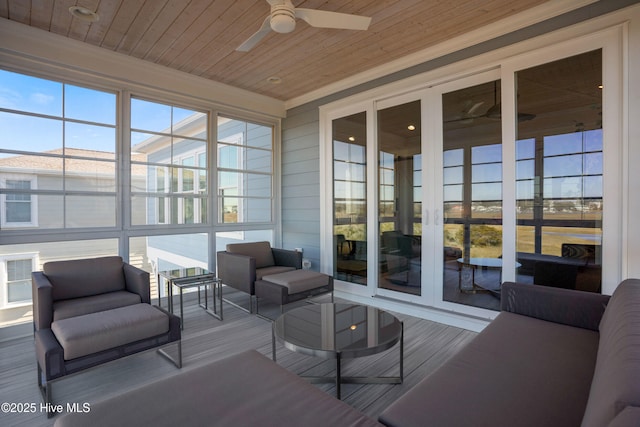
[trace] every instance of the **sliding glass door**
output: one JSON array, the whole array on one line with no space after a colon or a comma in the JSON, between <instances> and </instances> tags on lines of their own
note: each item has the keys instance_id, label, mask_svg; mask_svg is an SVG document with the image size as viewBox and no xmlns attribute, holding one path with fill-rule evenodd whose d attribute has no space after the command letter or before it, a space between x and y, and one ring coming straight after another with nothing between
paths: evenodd
<instances>
[{"instance_id":1,"label":"sliding glass door","mask_svg":"<svg viewBox=\"0 0 640 427\"><path fill-rule=\"evenodd\" d=\"M422 245L422 187L421 104L419 100L382 109L377 112L378 196L378 287L415 295L421 295Z\"/></svg>"},{"instance_id":2,"label":"sliding glass door","mask_svg":"<svg viewBox=\"0 0 640 427\"><path fill-rule=\"evenodd\" d=\"M380 296L436 308L480 316L490 316L501 308L501 283L514 280L538 286L558 286L590 292L604 292L620 280L620 238L615 232L621 209L618 169L621 161L615 126L605 127L606 122L615 123L617 106L605 109L605 76L615 76L607 67L616 63L615 50L595 49L587 41L558 49L554 56L541 52L529 61L514 57L501 66L393 97L362 103L328 120L330 132L332 263L334 277L357 295ZM614 77L609 78L611 88L619 84Z\"/></svg>"}]
</instances>

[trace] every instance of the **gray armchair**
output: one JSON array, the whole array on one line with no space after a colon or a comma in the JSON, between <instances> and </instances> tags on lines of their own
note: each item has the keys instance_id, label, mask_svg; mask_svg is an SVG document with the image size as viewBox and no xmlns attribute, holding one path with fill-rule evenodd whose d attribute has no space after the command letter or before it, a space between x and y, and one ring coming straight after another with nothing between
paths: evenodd
<instances>
[{"instance_id":1,"label":"gray armchair","mask_svg":"<svg viewBox=\"0 0 640 427\"><path fill-rule=\"evenodd\" d=\"M228 244L225 251L217 252L217 274L223 284L232 287L249 295L249 311L235 303L225 300L227 302L253 314L253 302L255 294L255 282L265 276L271 275L302 268L302 253L290 250L272 248L268 241L257 242Z\"/></svg>"},{"instance_id":2,"label":"gray armchair","mask_svg":"<svg viewBox=\"0 0 640 427\"><path fill-rule=\"evenodd\" d=\"M180 318L157 307L150 305L150 292L149 273L123 262L121 257L112 256L98 258L44 263L43 271L32 272L34 335L39 387L45 403L51 404L51 382L67 375L116 359L173 342L178 343L178 356L175 360L162 350L157 351L180 368L182 363Z\"/></svg>"}]
</instances>

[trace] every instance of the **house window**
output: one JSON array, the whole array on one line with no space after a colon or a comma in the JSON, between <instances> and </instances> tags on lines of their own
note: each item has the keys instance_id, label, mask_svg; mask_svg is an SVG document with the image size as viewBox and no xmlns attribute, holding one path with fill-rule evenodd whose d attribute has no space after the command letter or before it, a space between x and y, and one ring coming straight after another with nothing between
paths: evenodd
<instances>
[{"instance_id":1,"label":"house window","mask_svg":"<svg viewBox=\"0 0 640 427\"><path fill-rule=\"evenodd\" d=\"M31 274L34 269L36 254L21 254L4 257L2 260L1 268L4 274L0 275L0 283L3 289L0 293L2 297L0 301L0 307L6 307L26 304L31 302Z\"/></svg>"},{"instance_id":2,"label":"house window","mask_svg":"<svg viewBox=\"0 0 640 427\"><path fill-rule=\"evenodd\" d=\"M2 223L3 228L19 227L36 226L35 196L29 193L35 186L35 179L7 179L2 179L2 186L5 190L5 194L2 195L3 208Z\"/></svg>"}]
</instances>

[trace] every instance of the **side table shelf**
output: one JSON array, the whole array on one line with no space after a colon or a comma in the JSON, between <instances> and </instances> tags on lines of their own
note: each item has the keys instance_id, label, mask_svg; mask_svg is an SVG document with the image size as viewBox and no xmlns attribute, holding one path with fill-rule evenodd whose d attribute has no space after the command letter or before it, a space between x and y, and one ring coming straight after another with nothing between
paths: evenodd
<instances>
[{"instance_id":1,"label":"side table shelf","mask_svg":"<svg viewBox=\"0 0 640 427\"><path fill-rule=\"evenodd\" d=\"M174 286L179 288L180 314L182 330L184 329L183 310L183 293L184 289L198 287L198 303L209 315L223 321L222 295L222 281L212 273L205 269L198 267L192 267L190 268L182 268L158 272L157 278L158 296L158 306L162 307L161 298L161 290L164 284L166 284L167 292L168 312L174 313L173 294L173 290ZM213 305L209 307L208 301L209 287L211 291ZM201 302L201 286L204 286L204 303Z\"/></svg>"}]
</instances>

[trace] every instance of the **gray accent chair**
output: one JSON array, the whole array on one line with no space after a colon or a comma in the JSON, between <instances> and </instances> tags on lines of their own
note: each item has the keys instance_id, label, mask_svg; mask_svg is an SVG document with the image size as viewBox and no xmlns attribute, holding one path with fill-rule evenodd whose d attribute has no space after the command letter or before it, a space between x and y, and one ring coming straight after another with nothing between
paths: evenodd
<instances>
[{"instance_id":1,"label":"gray accent chair","mask_svg":"<svg viewBox=\"0 0 640 427\"><path fill-rule=\"evenodd\" d=\"M34 335L38 374L38 385L45 403L50 404L52 400L51 383L65 376L123 357L177 341L178 356L174 359L161 349L157 351L180 368L182 364L180 318L158 307L150 305L150 288L149 273L124 262L119 255L99 258L49 262L44 264L43 271L32 272Z\"/></svg>"},{"instance_id":2,"label":"gray accent chair","mask_svg":"<svg viewBox=\"0 0 640 427\"><path fill-rule=\"evenodd\" d=\"M260 280L265 276L273 275L302 268L302 253L290 250L272 248L268 241L228 244L225 251L218 251L217 256L217 274L222 283L245 293L249 295L249 310L226 299L224 301L253 314L253 302L255 298L255 281Z\"/></svg>"}]
</instances>

